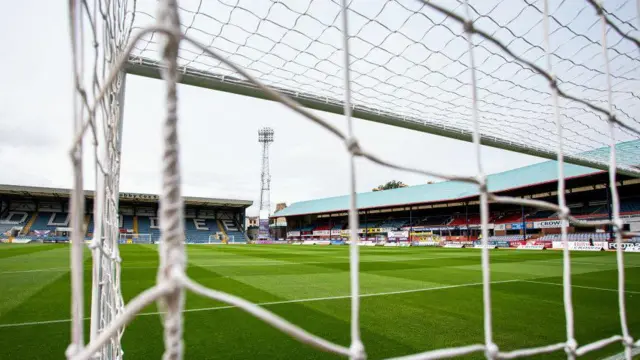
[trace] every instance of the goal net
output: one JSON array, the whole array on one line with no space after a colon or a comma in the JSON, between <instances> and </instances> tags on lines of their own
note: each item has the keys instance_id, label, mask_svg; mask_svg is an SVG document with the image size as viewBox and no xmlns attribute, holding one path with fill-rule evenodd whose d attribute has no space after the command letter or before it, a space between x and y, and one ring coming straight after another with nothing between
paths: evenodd
<instances>
[{"instance_id":1,"label":"goal net","mask_svg":"<svg viewBox=\"0 0 640 360\"><path fill-rule=\"evenodd\" d=\"M616 342L624 346L626 359L640 342L631 338L627 324L622 246L617 246L619 330L610 337L585 345L575 338L571 285L571 266L566 226L580 224L565 204L565 162L609 171L613 218L597 224L613 226L618 244L623 234L617 187L617 174L640 176L639 121L638 117L639 55L638 9L635 1L618 1L604 7L597 0L549 1L460 0L456 2L416 0L365 1L329 0L217 1L173 0L102 1L72 0L69 7L76 91L72 159L74 169L72 263L72 337L67 357L77 359L123 357L120 341L127 323L145 306L156 301L163 312L165 359L183 358L182 315L186 290L239 307L299 340L322 350L357 359L366 358L366 346L360 339L359 249L356 241L350 243L351 343L347 346L325 340L252 303L229 294L204 287L187 276L177 134L177 83L182 83L277 101L343 141L350 160L350 194L349 227L352 240L358 238L354 158L359 157L394 169L476 185L481 212L484 342L461 347L435 350L410 356L414 359L437 359L482 352L490 359L523 357L565 350L571 359ZM558 212L563 223L563 299L567 340L539 347L504 352L493 338L489 252L487 247L489 202L521 205ZM117 228L119 165L125 73L161 79L166 91L163 125L163 183L159 213L161 232L157 284L124 305L120 291L120 263ZM428 163L419 169L392 163L360 146L352 127L354 117L473 142L476 166L473 171L442 173L431 170ZM557 160L558 187L556 203L494 195L484 173L481 144ZM96 175L96 227L91 245L93 262L89 342L84 340L82 230L84 212L83 151L92 161ZM310 108L344 115L348 126L343 132ZM82 146L85 135L97 145Z\"/></svg>"}]
</instances>

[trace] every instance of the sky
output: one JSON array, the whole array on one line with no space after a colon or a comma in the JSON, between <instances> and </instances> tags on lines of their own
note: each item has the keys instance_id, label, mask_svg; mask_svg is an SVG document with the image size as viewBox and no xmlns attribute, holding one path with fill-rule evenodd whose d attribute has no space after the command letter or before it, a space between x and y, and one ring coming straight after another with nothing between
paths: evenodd
<instances>
[{"instance_id":1,"label":"sky","mask_svg":"<svg viewBox=\"0 0 640 360\"><path fill-rule=\"evenodd\" d=\"M349 159L344 145L330 133L277 103L183 85L179 85L179 129L183 195L206 197L244 199L255 201L246 214L257 215L260 190L261 147L257 140L259 128L269 126L275 130L275 141L271 147L271 204L293 202L348 193ZM6 184L71 188L72 180L69 151L72 134L72 67L66 3L44 0L9 2L0 13L0 32L3 36L4 49L0 64L3 74L0 84L0 125L3 130L0 142L0 183ZM120 190L124 192L158 193L161 185L161 124L163 116L163 84L157 80L128 75L126 81L123 146ZM355 133L363 148L386 160L399 164L438 171L469 175L476 174L474 147L469 143L362 120L354 120ZM357 164L357 191L367 191L390 180L399 180L410 185L422 184L435 179L388 169L358 158ZM484 170L488 175L545 160L507 151L484 147L482 153ZM317 112L323 118L346 131L344 116ZM87 160L87 177L92 172Z\"/></svg>"}]
</instances>

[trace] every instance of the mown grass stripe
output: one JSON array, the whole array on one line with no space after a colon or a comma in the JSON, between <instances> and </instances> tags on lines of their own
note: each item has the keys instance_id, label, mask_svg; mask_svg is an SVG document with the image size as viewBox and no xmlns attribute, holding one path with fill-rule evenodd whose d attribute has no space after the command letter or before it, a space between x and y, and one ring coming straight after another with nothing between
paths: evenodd
<instances>
[{"instance_id":1,"label":"mown grass stripe","mask_svg":"<svg viewBox=\"0 0 640 360\"><path fill-rule=\"evenodd\" d=\"M376 293L360 294L360 298L374 297L396 295L423 292L430 291L443 290L482 285L482 283L477 282L473 283L459 284L424 288L402 290ZM286 300L279 301L263 302L257 303L257 305L264 306L308 302L323 301L347 299L351 298L351 295L341 295L335 296ZM52 324L57 323L70 322L72 319L58 319L60 320L37 321L20 323L6 324L0 324L0 328L17 327L23 326ZM235 306L229 305L190 309L186 309L182 312L188 313L193 312L211 311L235 308ZM517 279L505 280L492 282L492 284L498 284L522 281ZM138 316L145 316L162 314L162 312L147 312L138 314ZM88 316L85 320L89 320Z\"/></svg>"}]
</instances>

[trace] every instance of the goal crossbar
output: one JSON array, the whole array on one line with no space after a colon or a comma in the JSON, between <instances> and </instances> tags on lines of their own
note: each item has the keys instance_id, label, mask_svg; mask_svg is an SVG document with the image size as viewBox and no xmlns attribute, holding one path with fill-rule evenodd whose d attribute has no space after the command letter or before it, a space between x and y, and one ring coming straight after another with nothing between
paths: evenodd
<instances>
[{"instance_id":1,"label":"goal crossbar","mask_svg":"<svg viewBox=\"0 0 640 360\"><path fill-rule=\"evenodd\" d=\"M424 119L414 118L353 104L352 116L356 118L446 137L453 139L469 142L473 142L473 135L471 131L458 127L429 122ZM215 90L272 101L278 101L249 81L239 78L200 70L195 67L180 67L180 83L193 86ZM344 101L337 99L317 96L313 94L296 91L291 89L271 86L272 89L289 97L305 107L340 115L344 115ZM482 145L557 161L557 153L540 147L530 146L492 136L483 135L480 141ZM155 60L132 55L127 63L125 68L127 73L150 78L161 79L162 66ZM592 156L576 155L564 155L564 162L605 171L609 169L608 162L595 159ZM640 169L623 163L618 165L618 173L636 177L640 177Z\"/></svg>"}]
</instances>

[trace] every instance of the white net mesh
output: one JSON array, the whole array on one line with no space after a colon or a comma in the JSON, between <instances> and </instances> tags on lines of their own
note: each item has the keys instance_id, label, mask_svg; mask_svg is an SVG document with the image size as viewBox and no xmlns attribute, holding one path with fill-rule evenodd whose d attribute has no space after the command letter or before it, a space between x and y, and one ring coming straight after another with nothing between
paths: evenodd
<instances>
[{"instance_id":1,"label":"white net mesh","mask_svg":"<svg viewBox=\"0 0 640 360\"><path fill-rule=\"evenodd\" d=\"M118 250L119 233L118 216L120 157L121 116L124 97L124 74L113 65L122 56L131 32L131 19L127 20L126 7L122 7L122 2L84 1L71 1L70 8L71 37L76 94L74 101L74 133L71 154L74 172L74 188L71 202L72 224L73 229L71 250L73 299L72 310L72 342L67 351L68 356L72 356L84 347L83 325L83 254L84 232L83 151L83 135L89 131L93 147L91 156L95 172L95 193L93 214L94 228L91 244L93 265L92 279L90 340L95 341L98 334L120 316L124 307L120 282L120 258ZM122 349L119 342L124 328L118 328L93 352L103 358L122 358Z\"/></svg>"},{"instance_id":2,"label":"white net mesh","mask_svg":"<svg viewBox=\"0 0 640 360\"><path fill-rule=\"evenodd\" d=\"M471 111L469 53L460 16L465 2L403 0L399 1L350 1L350 51L351 91L354 116L373 118L423 130L471 140ZM313 106L341 113L343 101L342 48L340 41L340 1L334 0L278 1L228 0L214 1L191 0L180 2L178 11L183 21L181 30L191 38L215 50L223 57L241 67L264 84L279 88L293 98L314 102ZM539 76L547 68L542 27L544 4L540 1L476 1L469 5L469 15L482 35L474 45L478 98L483 115L478 119L483 142L554 157L557 140L548 76ZM562 121L565 155L606 163L608 154L593 150L608 146L607 104L608 90L601 44L601 25L590 2L552 1L550 5L551 51L557 82L563 96L574 99L564 101L559 115ZM637 118L639 98L636 89L640 86L638 44L608 27L611 86L616 119L634 129L619 129L617 141L637 139L640 124ZM190 44L183 44L177 60L185 81L245 93L253 86L223 63ZM131 72L146 75L158 66L158 34L149 34L133 47ZM630 37L637 36L637 10L633 1L616 1L607 14L621 31ZM154 23L155 0L138 0L134 29ZM640 150L634 147L621 155L619 166L638 165Z\"/></svg>"},{"instance_id":3,"label":"white net mesh","mask_svg":"<svg viewBox=\"0 0 640 360\"><path fill-rule=\"evenodd\" d=\"M349 151L351 200L349 214L351 238L357 238L358 216L355 204L355 156L397 169L475 184L479 187L483 242L482 259L485 343L426 352L406 357L412 359L436 359L483 351L488 359L507 359L564 350L571 359L616 342L623 343L628 360L633 347L640 345L630 337L626 321L623 251L618 245L620 333L593 343L579 345L574 335L571 276L566 224L561 234L564 245L564 299L567 341L542 347L502 352L493 340L487 224L490 201L528 206L556 211L571 224L577 224L565 202L563 164L565 160L609 169L614 218L599 223L613 226L619 244L622 229L616 185L616 170L637 176L640 150L623 141L639 139L638 102L639 71L638 10L632 1L620 1L604 10L596 1L484 1L448 3L417 1L340 1L326 0L290 1L181 1L93 2L71 1L72 36L77 89L75 127L72 156L74 167L72 273L73 296L72 341L67 357L84 360L98 354L102 358L122 358L120 340L125 325L145 306L157 300L163 312L165 359L182 359L182 313L185 290L237 306L295 338L320 349L356 359L366 358L359 331L359 259L357 242L350 243L351 305L351 345L347 347L319 338L256 305L239 298L201 286L187 276L178 154L176 85L178 81L276 100L342 139ZM117 248L117 223L120 120L124 71L163 78L167 91L164 127L163 182L160 211L161 240L158 282L123 307L119 284L119 258ZM467 177L393 165L361 149L351 127L352 115L473 141L476 149L477 176ZM488 192L480 152L481 143L558 159L558 204L495 195ZM88 131L94 136L97 167L96 229L92 245L94 257L91 340L86 346L83 337L82 290L82 136ZM345 114L349 127L345 134L300 104ZM96 43L95 62L84 59L84 44ZM130 28L138 28L129 39Z\"/></svg>"}]
</instances>

